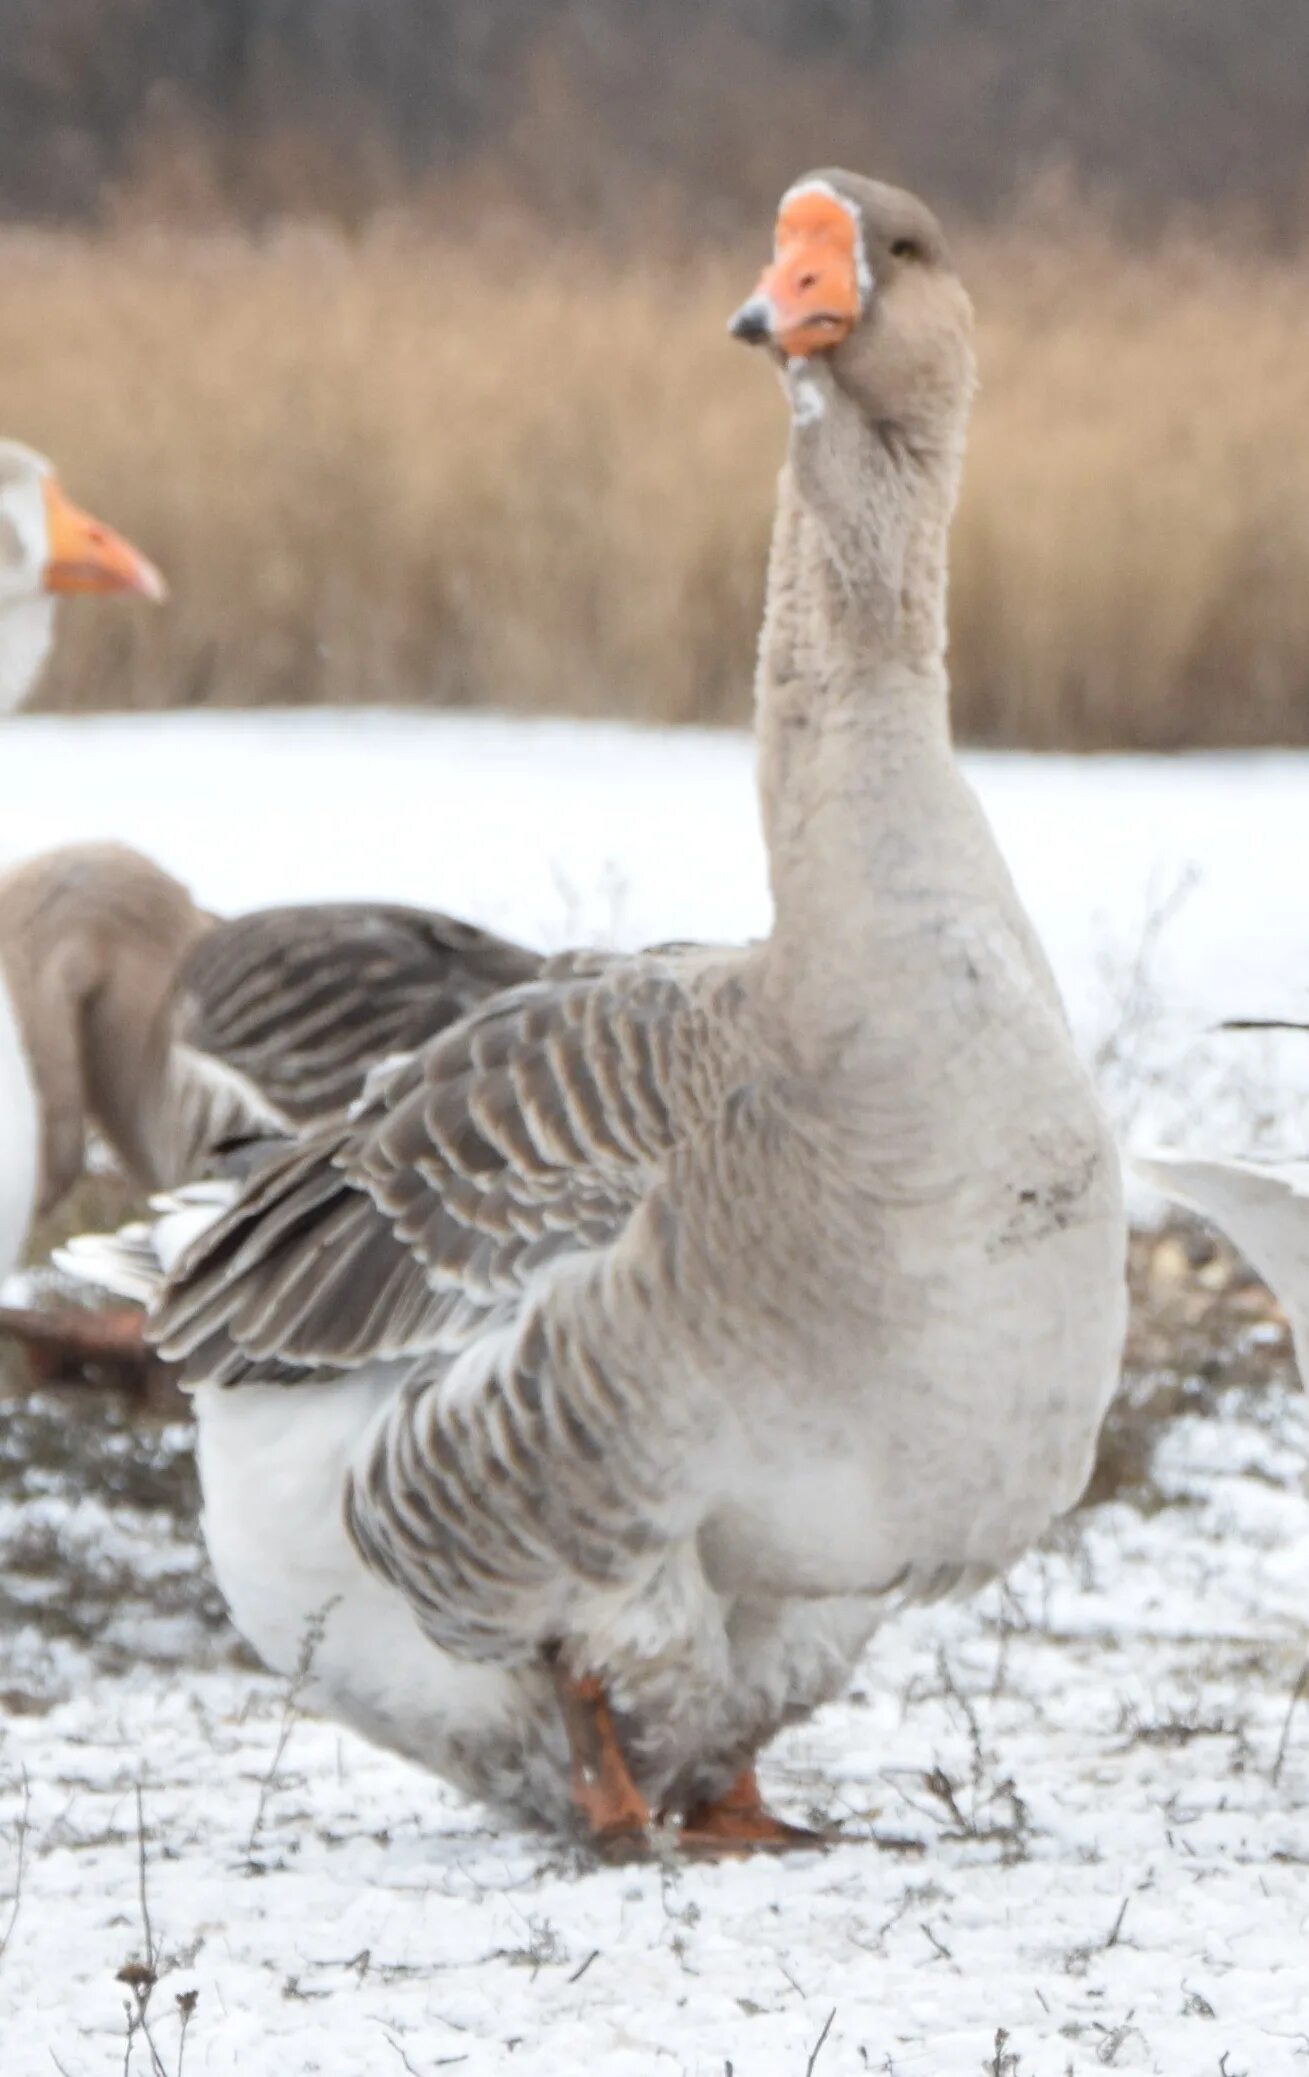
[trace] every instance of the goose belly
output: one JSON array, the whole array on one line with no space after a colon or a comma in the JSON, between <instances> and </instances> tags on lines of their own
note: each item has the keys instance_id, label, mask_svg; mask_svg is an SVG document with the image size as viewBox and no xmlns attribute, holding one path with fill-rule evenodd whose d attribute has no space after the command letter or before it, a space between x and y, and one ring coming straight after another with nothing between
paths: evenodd
<instances>
[{"instance_id":1,"label":"goose belly","mask_svg":"<svg viewBox=\"0 0 1309 2077\"><path fill-rule=\"evenodd\" d=\"M37 1196L39 1160L39 1120L36 1093L9 993L0 981L0 1274L7 1274L17 1263L24 1247Z\"/></svg>"},{"instance_id":2,"label":"goose belly","mask_svg":"<svg viewBox=\"0 0 1309 2077\"><path fill-rule=\"evenodd\" d=\"M863 1376L849 1375L818 1410L802 1404L809 1377L795 1384L797 1401L762 1445L757 1435L741 1452L722 1500L703 1531L706 1570L724 1589L778 1594L930 1596L981 1582L1013 1563L1078 1498L1090 1473L1096 1437L1118 1373L1124 1309L1108 1294L1097 1311L1085 1302L1086 1258L1103 1271L1108 1251L1067 1246L1048 1250L1035 1288L1021 1277L990 1281L984 1305L969 1307L966 1290L922 1298L932 1317L870 1337Z\"/></svg>"},{"instance_id":3,"label":"goose belly","mask_svg":"<svg viewBox=\"0 0 1309 2077\"><path fill-rule=\"evenodd\" d=\"M934 1594L1005 1569L1075 1501L1089 1476L1097 1434L1118 1376L1125 1322L1125 1228L1117 1150L1090 1090L1067 1078L1063 1113L1037 1102L1035 1116L1056 1122L1035 1132L1002 1111L999 1091L973 1146L923 1131L912 1164L845 1200L844 1216L822 1235L827 1260L819 1269L797 1240L790 1255L827 1299L821 1310L809 1302L782 1259L770 1264L773 1305L791 1315L791 1331L768 1379L756 1368L734 1388L737 1438L704 1537L707 1570L727 1590L826 1595Z\"/></svg>"},{"instance_id":4,"label":"goose belly","mask_svg":"<svg viewBox=\"0 0 1309 2077\"><path fill-rule=\"evenodd\" d=\"M973 1178L953 1199L900 1214L889 1235L893 1276L885 1291L883 1347L866 1364L860 1403L877 1438L878 1497L901 1532L905 1559L930 1578L936 1565L985 1572L1006 1568L1078 1498L1089 1476L1099 1428L1118 1379L1126 1321L1126 1233L1120 1164L1112 1134L1090 1089L1075 1075L1059 1078L1042 1102L1038 1075L1032 1105L1015 1116L995 1093L992 1128L980 1131Z\"/></svg>"},{"instance_id":5,"label":"goose belly","mask_svg":"<svg viewBox=\"0 0 1309 2077\"><path fill-rule=\"evenodd\" d=\"M561 1820L567 1809L567 1760L546 1677L453 1659L423 1635L402 1595L364 1566L344 1527L341 1490L349 1463L394 1390L390 1381L357 1377L324 1385L200 1387L195 1392L204 1533L214 1571L236 1626L270 1668L292 1678L307 1703L474 1794L532 1816Z\"/></svg>"}]
</instances>

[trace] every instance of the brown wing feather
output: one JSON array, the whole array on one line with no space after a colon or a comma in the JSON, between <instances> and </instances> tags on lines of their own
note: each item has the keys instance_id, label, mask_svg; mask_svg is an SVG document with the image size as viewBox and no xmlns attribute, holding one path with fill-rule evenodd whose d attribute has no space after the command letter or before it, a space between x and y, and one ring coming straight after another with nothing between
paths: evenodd
<instances>
[{"instance_id":1,"label":"brown wing feather","mask_svg":"<svg viewBox=\"0 0 1309 2077\"><path fill-rule=\"evenodd\" d=\"M154 1336L166 1356L185 1360L187 1377L232 1382L273 1358L287 1371L342 1368L450 1344L517 1302L529 1278L561 1255L612 1243L640 1202L683 1129L669 1101L671 1034L693 1014L672 962L648 959L612 961L594 974L533 983L500 996L424 1047L369 1094L355 1119L325 1128L259 1168L236 1203L179 1265L157 1317Z\"/></svg>"},{"instance_id":2,"label":"brown wing feather","mask_svg":"<svg viewBox=\"0 0 1309 2077\"><path fill-rule=\"evenodd\" d=\"M390 1054L412 1051L494 995L536 977L543 964L540 954L445 915L388 904L340 903L266 909L215 926L190 952L179 974L176 1026L180 1040L245 1075L290 1122L300 1126L341 1112L358 1096L368 1069Z\"/></svg>"}]
</instances>

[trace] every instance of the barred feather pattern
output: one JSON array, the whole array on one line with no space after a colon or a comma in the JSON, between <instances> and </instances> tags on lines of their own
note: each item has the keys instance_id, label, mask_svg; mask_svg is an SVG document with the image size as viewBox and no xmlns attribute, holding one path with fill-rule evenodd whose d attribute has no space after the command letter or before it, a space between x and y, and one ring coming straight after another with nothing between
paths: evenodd
<instances>
[{"instance_id":1,"label":"barred feather pattern","mask_svg":"<svg viewBox=\"0 0 1309 2077\"><path fill-rule=\"evenodd\" d=\"M283 1117L298 1127L344 1110L358 1096L368 1069L386 1056L411 1052L491 996L534 977L544 965L540 954L440 913L381 903L328 903L271 908L218 924L192 949L179 974L174 1018L178 1040L246 1078Z\"/></svg>"},{"instance_id":2,"label":"barred feather pattern","mask_svg":"<svg viewBox=\"0 0 1309 2077\"><path fill-rule=\"evenodd\" d=\"M652 1359L677 1273L678 1226L670 1208L680 1157L732 1119L729 1085L739 1042L729 1012L740 994L733 960L701 953L565 962L566 972L507 993L379 1078L352 1119L320 1132L267 1163L179 1267L153 1326L159 1349L197 1383L294 1382L410 1356L414 1366L346 1503L351 1530L367 1562L405 1591L429 1636L466 1656L521 1656L557 1632L573 1589L629 1578L689 1525L694 1503L676 1474L711 1417L689 1389L648 1417L664 1364Z\"/></svg>"}]
</instances>

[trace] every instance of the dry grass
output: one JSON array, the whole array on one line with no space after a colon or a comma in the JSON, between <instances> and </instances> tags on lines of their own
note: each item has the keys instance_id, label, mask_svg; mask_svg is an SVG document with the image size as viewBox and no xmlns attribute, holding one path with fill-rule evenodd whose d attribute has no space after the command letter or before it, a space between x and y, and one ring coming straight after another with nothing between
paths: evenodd
<instances>
[{"instance_id":1,"label":"dry grass","mask_svg":"<svg viewBox=\"0 0 1309 2077\"><path fill-rule=\"evenodd\" d=\"M165 613L81 606L71 611L46 703L89 706L423 700L675 719L734 719L745 713L782 411L768 370L725 340L723 322L762 255L627 267L503 238L463 239L454 225L448 241L392 226L355 243L303 229L251 243L228 235L114 235L92 242L15 231L0 239L0 362L7 374L3 427L55 452L76 492L133 533L168 567L176 595ZM956 549L954 662L960 732L988 740L1083 747L1309 739L1309 285L1297 265L1182 246L1125 259L1090 227L1033 226L966 253L981 312L984 385Z\"/></svg>"}]
</instances>

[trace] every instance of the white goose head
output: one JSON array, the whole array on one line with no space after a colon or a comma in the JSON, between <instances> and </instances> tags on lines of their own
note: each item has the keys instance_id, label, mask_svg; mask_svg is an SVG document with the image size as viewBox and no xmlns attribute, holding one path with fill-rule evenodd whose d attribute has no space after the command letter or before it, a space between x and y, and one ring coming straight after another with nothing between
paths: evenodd
<instances>
[{"instance_id":1,"label":"white goose head","mask_svg":"<svg viewBox=\"0 0 1309 2077\"><path fill-rule=\"evenodd\" d=\"M37 679L50 648L57 597L64 593L133 594L158 602L167 595L161 572L121 536L74 505L60 485L49 460L17 441L0 440L0 712L20 706Z\"/></svg>"}]
</instances>

